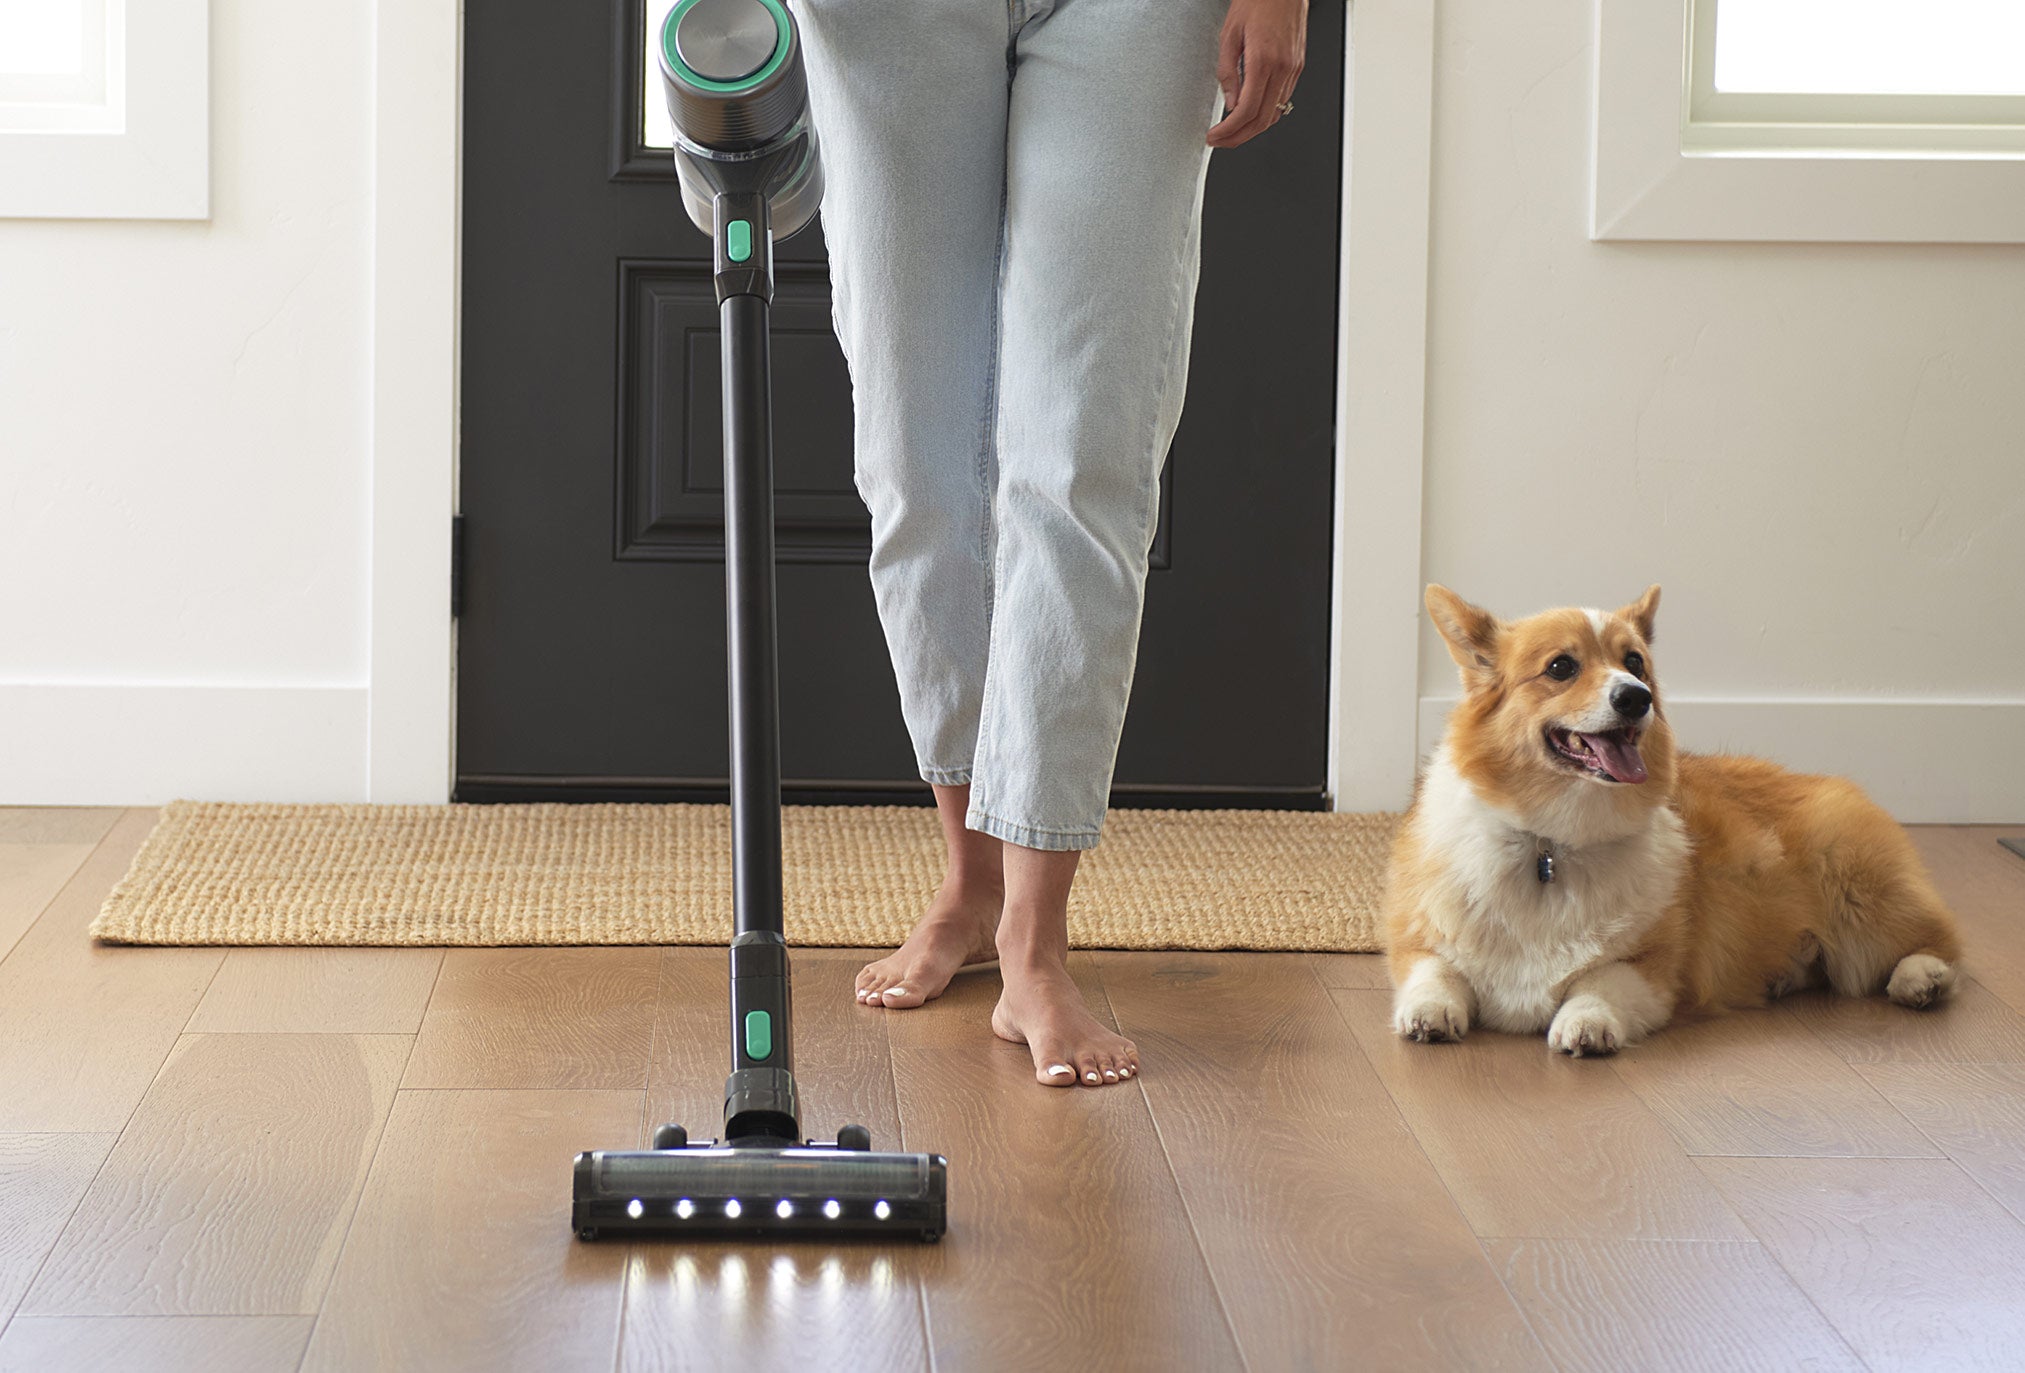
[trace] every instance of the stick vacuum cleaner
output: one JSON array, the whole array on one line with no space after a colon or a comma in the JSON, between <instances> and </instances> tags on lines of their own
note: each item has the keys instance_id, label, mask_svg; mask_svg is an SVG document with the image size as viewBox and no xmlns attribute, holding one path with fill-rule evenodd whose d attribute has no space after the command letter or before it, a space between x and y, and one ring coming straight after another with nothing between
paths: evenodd
<instances>
[{"instance_id":1,"label":"stick vacuum cleaner","mask_svg":"<svg viewBox=\"0 0 2025 1373\"><path fill-rule=\"evenodd\" d=\"M946 1161L941 1155L874 1152L864 1126L845 1125L834 1142L802 1139L792 1062L790 973L783 926L769 343L773 240L799 230L815 215L823 186L816 136L807 118L803 60L797 25L779 0L678 0L658 35L659 64L674 128L674 157L688 216L711 237L722 346L735 934L730 946L732 1071L726 1084L723 1139L692 1141L679 1123L659 1126L649 1151L586 1151L575 1160L572 1226L582 1240L639 1236L804 1239L874 1237L938 1240L946 1226Z\"/></svg>"}]
</instances>

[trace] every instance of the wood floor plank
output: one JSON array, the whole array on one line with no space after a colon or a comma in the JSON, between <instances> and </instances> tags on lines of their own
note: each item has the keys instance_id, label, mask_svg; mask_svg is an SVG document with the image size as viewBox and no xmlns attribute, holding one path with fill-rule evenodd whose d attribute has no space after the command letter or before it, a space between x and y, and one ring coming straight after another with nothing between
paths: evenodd
<instances>
[{"instance_id":1,"label":"wood floor plank","mask_svg":"<svg viewBox=\"0 0 2025 1373\"><path fill-rule=\"evenodd\" d=\"M1821 1373L1865 1367L1789 1277L1755 1242L1490 1240L1483 1245L1559 1367L1567 1373L1602 1373L1728 1370L1803 1369Z\"/></svg>"},{"instance_id":2,"label":"wood floor plank","mask_svg":"<svg viewBox=\"0 0 2025 1373\"><path fill-rule=\"evenodd\" d=\"M404 1036L190 1035L180 1040L65 1229L20 1309L33 1315L312 1315L316 1312L388 1112L410 1041Z\"/></svg>"},{"instance_id":3,"label":"wood floor plank","mask_svg":"<svg viewBox=\"0 0 2025 1373\"><path fill-rule=\"evenodd\" d=\"M1666 1125L1688 1154L1935 1157L1939 1151L1853 1069L1789 1013L1777 1006L1671 1025L1612 1061L1613 1069Z\"/></svg>"},{"instance_id":4,"label":"wood floor plank","mask_svg":"<svg viewBox=\"0 0 2025 1373\"><path fill-rule=\"evenodd\" d=\"M93 847L104 838L123 814L123 807L0 807L0 844L79 844Z\"/></svg>"},{"instance_id":5,"label":"wood floor plank","mask_svg":"<svg viewBox=\"0 0 2025 1373\"><path fill-rule=\"evenodd\" d=\"M4 958L88 858L97 844L28 844L0 843L0 958Z\"/></svg>"},{"instance_id":6,"label":"wood floor plank","mask_svg":"<svg viewBox=\"0 0 2025 1373\"><path fill-rule=\"evenodd\" d=\"M1000 1368L1231 1369L1240 1363L1234 1339L1164 1158L1143 1096L1134 1084L1060 1089L1038 1086L1028 1050L993 1037L987 1021L1000 989L997 977L976 973L959 979L942 998L914 1011L864 1013L888 1016L900 1110L908 1149L942 1152L950 1161L951 1228L943 1241L920 1254L929 1330L937 1373ZM1102 985L1088 956L1072 955L1069 964L1095 1014L1110 1020Z\"/></svg>"},{"instance_id":7,"label":"wood floor plank","mask_svg":"<svg viewBox=\"0 0 2025 1373\"><path fill-rule=\"evenodd\" d=\"M656 1373L709 1373L736 1368L742 1373L864 1366L894 1373L929 1369L915 1262L900 1248L858 1244L781 1246L664 1243L638 1246L626 1269L624 1333L618 1368Z\"/></svg>"},{"instance_id":8,"label":"wood floor plank","mask_svg":"<svg viewBox=\"0 0 2025 1373\"><path fill-rule=\"evenodd\" d=\"M417 1034L445 952L439 948L232 948L186 1027L188 1032L370 1034Z\"/></svg>"},{"instance_id":9,"label":"wood floor plank","mask_svg":"<svg viewBox=\"0 0 2025 1373\"><path fill-rule=\"evenodd\" d=\"M643 1089L646 1083L654 1001L662 950L648 947L450 949L446 952L402 1088L502 1088Z\"/></svg>"},{"instance_id":10,"label":"wood floor plank","mask_svg":"<svg viewBox=\"0 0 2025 1373\"><path fill-rule=\"evenodd\" d=\"M1867 1064L1857 1070L1881 1093L2012 1214L2025 1222L2025 1064Z\"/></svg>"},{"instance_id":11,"label":"wood floor plank","mask_svg":"<svg viewBox=\"0 0 2025 1373\"><path fill-rule=\"evenodd\" d=\"M0 1337L0 1373L100 1373L104 1370L145 1370L149 1373L294 1373L312 1330L313 1316L163 1316L159 1317L17 1317Z\"/></svg>"},{"instance_id":12,"label":"wood floor plank","mask_svg":"<svg viewBox=\"0 0 2025 1373\"><path fill-rule=\"evenodd\" d=\"M1377 954L1337 954L1316 953L1305 955L1324 987L1367 990L1390 990L1392 985L1384 956Z\"/></svg>"},{"instance_id":13,"label":"wood floor plank","mask_svg":"<svg viewBox=\"0 0 2025 1373\"><path fill-rule=\"evenodd\" d=\"M89 924L156 821L154 809L132 809L121 815L103 840L0 963L0 1132L120 1131L148 1087L225 955L217 948L166 949L99 946L87 937Z\"/></svg>"},{"instance_id":14,"label":"wood floor plank","mask_svg":"<svg viewBox=\"0 0 2025 1373\"><path fill-rule=\"evenodd\" d=\"M1920 1011L1897 1006L1881 996L1858 998L1839 997L1823 992L1809 992L1782 999L1781 1008L1794 1016L1846 1061L1857 1065L1884 1062L2025 1062L2025 1018L1972 978L1967 978L1946 1002Z\"/></svg>"},{"instance_id":15,"label":"wood floor plank","mask_svg":"<svg viewBox=\"0 0 2025 1373\"><path fill-rule=\"evenodd\" d=\"M1699 1158L1695 1162L1725 1194L1767 1249L1872 1369L2016 1369L2025 1341L2025 1301L2021 1301L2019 1275L2025 1272L2025 1227L1947 1160L1881 1160Z\"/></svg>"},{"instance_id":16,"label":"wood floor plank","mask_svg":"<svg viewBox=\"0 0 2025 1373\"><path fill-rule=\"evenodd\" d=\"M616 1359L625 1246L579 1243L570 1228L571 1160L587 1141L620 1137L640 1119L642 1090L403 1090L396 1100L302 1366L305 1373L414 1370L418 1373L611 1370Z\"/></svg>"},{"instance_id":17,"label":"wood floor plank","mask_svg":"<svg viewBox=\"0 0 2025 1373\"><path fill-rule=\"evenodd\" d=\"M2025 826L1981 826L1912 827L1910 834L1926 861L1934 881L1962 924L1965 944L1964 970L1990 989L2014 1011L2025 1016L2025 862L1998 845L1997 836L2025 833Z\"/></svg>"},{"instance_id":18,"label":"wood floor plank","mask_svg":"<svg viewBox=\"0 0 2025 1373\"><path fill-rule=\"evenodd\" d=\"M83 1134L0 1134L0 1323L16 1307L117 1139L114 1133Z\"/></svg>"},{"instance_id":19,"label":"wood floor plank","mask_svg":"<svg viewBox=\"0 0 2025 1373\"><path fill-rule=\"evenodd\" d=\"M1731 1240L1748 1238L1748 1234L1663 1125L1603 1060L1574 1060L1548 1052L1543 1038L1474 1031L1461 1044L1429 1045L1406 1042L1391 1032L1389 993L1339 990L1332 992L1377 1073L1478 1235L1507 1237Z\"/></svg>"},{"instance_id":20,"label":"wood floor plank","mask_svg":"<svg viewBox=\"0 0 2025 1373\"><path fill-rule=\"evenodd\" d=\"M1098 967L1121 1029L1138 1043L1146 1069L1139 1081L1248 1368L1518 1369L1551 1367L1491 1269L1473 1233L1397 1112L1304 955L1102 954Z\"/></svg>"},{"instance_id":21,"label":"wood floor plank","mask_svg":"<svg viewBox=\"0 0 2025 1373\"><path fill-rule=\"evenodd\" d=\"M627 1268L621 1370L793 1369L875 1363L880 1369L924 1369L928 1362L920 1293L920 1246L682 1245L662 1242L635 1246ZM901 1141L884 1017L856 1005L851 991L864 954L838 950L795 950L792 955L794 1064L806 1137L829 1137L844 1123L861 1123L872 1131L875 1149L898 1149ZM667 1119L683 1123L698 1138L721 1135L723 1082L730 1066L726 953L720 948L669 948L664 954L648 1100L647 1129Z\"/></svg>"}]
</instances>

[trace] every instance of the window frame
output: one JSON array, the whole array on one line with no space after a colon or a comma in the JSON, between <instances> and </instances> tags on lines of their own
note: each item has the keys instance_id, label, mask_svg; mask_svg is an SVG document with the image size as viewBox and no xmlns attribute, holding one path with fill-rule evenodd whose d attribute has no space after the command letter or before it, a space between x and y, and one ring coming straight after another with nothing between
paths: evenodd
<instances>
[{"instance_id":1,"label":"window frame","mask_svg":"<svg viewBox=\"0 0 2025 1373\"><path fill-rule=\"evenodd\" d=\"M1595 11L1595 90L1590 237L1596 240L1955 242L2025 243L2025 124L1992 123L1992 115L2016 109L2025 121L2025 96L1815 95L1720 92L1713 89L1713 36L1718 0L1597 0ZM1934 147L1940 129L1950 146Z\"/></svg>"},{"instance_id":2,"label":"window frame","mask_svg":"<svg viewBox=\"0 0 2025 1373\"><path fill-rule=\"evenodd\" d=\"M209 33L207 0L86 0L88 24L103 39L96 50L106 62L105 77L19 78L9 82L11 118L0 118L0 218L208 220L209 216Z\"/></svg>"}]
</instances>

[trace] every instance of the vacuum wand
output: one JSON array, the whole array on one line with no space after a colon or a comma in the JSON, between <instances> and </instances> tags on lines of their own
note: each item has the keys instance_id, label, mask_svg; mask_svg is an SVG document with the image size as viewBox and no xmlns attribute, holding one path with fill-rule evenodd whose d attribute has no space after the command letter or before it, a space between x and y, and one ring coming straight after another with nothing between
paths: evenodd
<instances>
[{"instance_id":1,"label":"vacuum wand","mask_svg":"<svg viewBox=\"0 0 2025 1373\"><path fill-rule=\"evenodd\" d=\"M686 212L713 239L712 269L722 331L725 533L735 932L729 948L732 1070L726 1083L723 1139L692 1142L679 1123L659 1126L649 1151L586 1151L575 1161L572 1226L582 1240L657 1233L702 1238L939 1238L946 1227L946 1160L940 1154L872 1153L869 1130L847 1124L833 1141L802 1139L791 1044L791 981L783 909L769 318L773 291L773 244L807 224L819 205L823 181L814 130L809 122L798 28L780 0L677 0L658 34L660 66L674 129L674 156Z\"/></svg>"},{"instance_id":2,"label":"vacuum wand","mask_svg":"<svg viewBox=\"0 0 2025 1373\"><path fill-rule=\"evenodd\" d=\"M759 1135L794 1142L799 1134L799 1112L791 1062L791 1001L783 916L781 817L769 335L771 280L765 265L749 269L730 259L732 224L745 223L750 238L768 244L766 198L741 192L716 196L718 270L724 427L724 479L735 935L730 948L733 1071L726 1087L726 1138Z\"/></svg>"}]
</instances>

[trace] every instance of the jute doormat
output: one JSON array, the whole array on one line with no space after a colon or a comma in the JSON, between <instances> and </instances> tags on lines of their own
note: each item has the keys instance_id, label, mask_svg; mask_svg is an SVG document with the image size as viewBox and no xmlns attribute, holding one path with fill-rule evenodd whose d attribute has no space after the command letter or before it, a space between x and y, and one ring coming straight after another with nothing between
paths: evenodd
<instances>
[{"instance_id":1,"label":"jute doormat","mask_svg":"<svg viewBox=\"0 0 2025 1373\"><path fill-rule=\"evenodd\" d=\"M586 945L723 944L731 928L730 807L700 804L301 805L171 802L90 928L95 939L115 943L191 945ZM1083 855L1071 899L1070 934L1076 947L1370 951L1377 948L1376 916L1394 815L1241 810L1112 810L1098 845ZM786 806L783 823L785 918L790 941L808 946L889 947L903 939L943 876L943 847L936 815L927 807Z\"/></svg>"}]
</instances>

